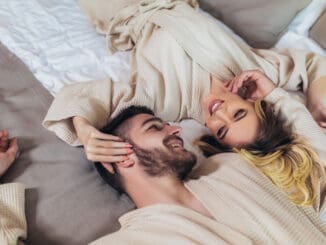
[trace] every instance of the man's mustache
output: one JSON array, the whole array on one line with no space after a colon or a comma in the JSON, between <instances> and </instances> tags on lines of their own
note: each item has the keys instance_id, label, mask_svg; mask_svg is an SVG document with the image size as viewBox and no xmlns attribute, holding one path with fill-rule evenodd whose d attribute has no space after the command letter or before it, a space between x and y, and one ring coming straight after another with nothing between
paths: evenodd
<instances>
[{"instance_id":1,"label":"man's mustache","mask_svg":"<svg viewBox=\"0 0 326 245\"><path fill-rule=\"evenodd\" d=\"M176 135L169 135L171 136L167 136L163 141L163 144L168 147L170 142L173 141L180 141L182 144L183 147L184 143L184 142L182 138Z\"/></svg>"}]
</instances>

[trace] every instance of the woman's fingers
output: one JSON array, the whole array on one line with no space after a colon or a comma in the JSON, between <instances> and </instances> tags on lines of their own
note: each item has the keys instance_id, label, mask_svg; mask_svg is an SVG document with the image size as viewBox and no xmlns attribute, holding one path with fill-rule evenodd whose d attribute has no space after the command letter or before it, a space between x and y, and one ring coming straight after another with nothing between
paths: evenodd
<instances>
[{"instance_id":1,"label":"woman's fingers","mask_svg":"<svg viewBox=\"0 0 326 245\"><path fill-rule=\"evenodd\" d=\"M258 70L252 70L250 71L246 71L242 73L238 76L234 78L232 88L231 92L232 91L233 93L237 93L243 98L255 100L259 98L262 98L269 94L275 87L274 83L262 72Z\"/></svg>"},{"instance_id":2,"label":"woman's fingers","mask_svg":"<svg viewBox=\"0 0 326 245\"><path fill-rule=\"evenodd\" d=\"M104 140L109 140L113 141L122 142L122 139L116 136L108 134L103 133L97 130L91 133L91 138L94 138Z\"/></svg>"},{"instance_id":3,"label":"woman's fingers","mask_svg":"<svg viewBox=\"0 0 326 245\"><path fill-rule=\"evenodd\" d=\"M90 139L88 143L88 145L97 147L112 148L132 148L132 145L126 142L120 142L107 140L91 139Z\"/></svg>"},{"instance_id":4,"label":"woman's fingers","mask_svg":"<svg viewBox=\"0 0 326 245\"><path fill-rule=\"evenodd\" d=\"M91 154L90 153L94 154L103 155L113 156L122 155L127 155L133 153L133 150L129 148L112 148L96 147L90 146L92 147L88 147L87 152L87 153Z\"/></svg>"},{"instance_id":5,"label":"woman's fingers","mask_svg":"<svg viewBox=\"0 0 326 245\"><path fill-rule=\"evenodd\" d=\"M87 154L87 159L94 162L104 162L111 163L124 161L130 159L126 156L111 156L101 155L90 153L91 154Z\"/></svg>"}]
</instances>

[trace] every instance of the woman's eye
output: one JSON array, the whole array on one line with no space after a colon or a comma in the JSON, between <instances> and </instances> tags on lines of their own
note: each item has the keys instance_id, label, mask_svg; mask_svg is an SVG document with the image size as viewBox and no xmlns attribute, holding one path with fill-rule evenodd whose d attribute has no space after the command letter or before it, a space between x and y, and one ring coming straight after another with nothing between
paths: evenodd
<instances>
[{"instance_id":1,"label":"woman's eye","mask_svg":"<svg viewBox=\"0 0 326 245\"><path fill-rule=\"evenodd\" d=\"M245 110L244 109L240 109L235 113L234 117L235 119L239 119L243 117L245 114Z\"/></svg>"},{"instance_id":2,"label":"woman's eye","mask_svg":"<svg viewBox=\"0 0 326 245\"><path fill-rule=\"evenodd\" d=\"M217 131L217 135L220 139L222 135L224 130L224 127L222 127Z\"/></svg>"}]
</instances>

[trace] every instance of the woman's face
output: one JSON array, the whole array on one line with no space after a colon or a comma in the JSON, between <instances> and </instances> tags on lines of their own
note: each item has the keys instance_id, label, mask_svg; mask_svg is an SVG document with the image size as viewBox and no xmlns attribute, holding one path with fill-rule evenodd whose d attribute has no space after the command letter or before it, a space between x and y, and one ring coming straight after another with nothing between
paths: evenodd
<instances>
[{"instance_id":1,"label":"woman's face","mask_svg":"<svg viewBox=\"0 0 326 245\"><path fill-rule=\"evenodd\" d=\"M257 137L260 129L260 124L259 119L254 109L254 103L246 100L237 95L223 89L223 91L216 93L212 92L204 99L203 103L206 125L212 132L219 143L231 147L235 147L239 148L253 143Z\"/></svg>"}]
</instances>

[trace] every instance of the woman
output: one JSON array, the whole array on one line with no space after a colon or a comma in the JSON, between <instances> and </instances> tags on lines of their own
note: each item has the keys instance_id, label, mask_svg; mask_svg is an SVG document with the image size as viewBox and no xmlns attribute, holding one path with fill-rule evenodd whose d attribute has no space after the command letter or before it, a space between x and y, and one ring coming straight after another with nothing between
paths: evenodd
<instances>
[{"instance_id":1,"label":"woman","mask_svg":"<svg viewBox=\"0 0 326 245\"><path fill-rule=\"evenodd\" d=\"M266 50L254 50L244 43L234 39L222 30L213 20L197 11L195 1L136 1L117 12L114 18L109 21L99 14L98 10L105 14L105 8L96 1L89 2L86 10L99 31L107 35L111 50L131 50L131 72L130 83L115 83L109 79L67 86L56 97L44 121L44 126L72 145L83 144L89 160L105 162L128 161L128 154L132 152L131 145L113 136L102 134L96 129L101 128L124 108L130 105L146 105L164 120L175 121L191 117L208 126L221 144L238 148L250 145L258 135L261 127L259 117L255 112L254 105L250 100L245 100L236 94L229 91L229 85L222 81L229 81L246 70L260 69L278 86L295 91L300 90L306 92L308 97L308 105L322 105L322 99L326 92L326 88L316 90L317 85L326 83L326 61L322 58L304 51L287 50L282 53ZM232 115L227 111L219 113L212 113L223 102L224 107L232 108ZM316 112L316 120L325 121L322 108ZM321 107L310 106L311 111Z\"/></svg>"},{"instance_id":2,"label":"woman","mask_svg":"<svg viewBox=\"0 0 326 245\"><path fill-rule=\"evenodd\" d=\"M322 146L326 141L326 137L321 132L316 123L312 120L311 116L302 104L289 97L291 96L281 89L275 89L275 85L264 75L261 72L253 71L243 73L230 82L227 86L231 92L236 93L241 89L246 89L244 97L254 101L254 109L259 119L259 123L260 127L258 135L248 144L239 147L231 144L225 144L219 140L225 133L227 129L222 128L220 136L210 135L203 136L200 141L196 142L207 157L222 152L237 152L246 160L271 179L274 184L285 192L293 203L302 206L314 206L319 211L319 206L323 204L323 192L325 189L325 161L326 159L325 152ZM218 108L215 113L219 113L222 108Z\"/></svg>"}]
</instances>

